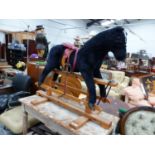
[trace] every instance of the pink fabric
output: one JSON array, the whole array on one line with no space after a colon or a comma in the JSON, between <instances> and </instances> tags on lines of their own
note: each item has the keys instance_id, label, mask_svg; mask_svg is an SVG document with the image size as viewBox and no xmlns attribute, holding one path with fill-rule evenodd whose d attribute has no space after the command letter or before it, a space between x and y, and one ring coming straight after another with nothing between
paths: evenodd
<instances>
[{"instance_id":1,"label":"pink fabric","mask_svg":"<svg viewBox=\"0 0 155 155\"><path fill-rule=\"evenodd\" d=\"M70 54L74 51L72 50L67 48L66 50L65 48L64 56L67 60L70 56Z\"/></svg>"},{"instance_id":2,"label":"pink fabric","mask_svg":"<svg viewBox=\"0 0 155 155\"><path fill-rule=\"evenodd\" d=\"M63 45L69 49L73 50L77 50L79 49L72 44L70 43L63 43Z\"/></svg>"},{"instance_id":3,"label":"pink fabric","mask_svg":"<svg viewBox=\"0 0 155 155\"><path fill-rule=\"evenodd\" d=\"M133 86L135 87L132 86L130 86L124 89L124 94L128 96L128 98L134 101L138 101L144 99L144 93L143 95L142 91L140 87Z\"/></svg>"},{"instance_id":4,"label":"pink fabric","mask_svg":"<svg viewBox=\"0 0 155 155\"><path fill-rule=\"evenodd\" d=\"M132 83L132 87L140 87L141 85L141 83L139 79L137 78L133 78Z\"/></svg>"},{"instance_id":5,"label":"pink fabric","mask_svg":"<svg viewBox=\"0 0 155 155\"><path fill-rule=\"evenodd\" d=\"M149 101L142 99L144 100L135 101L137 102L133 101L130 101L129 103L135 106L151 106L151 103L150 105Z\"/></svg>"},{"instance_id":6,"label":"pink fabric","mask_svg":"<svg viewBox=\"0 0 155 155\"><path fill-rule=\"evenodd\" d=\"M70 43L63 43L64 46L67 47L67 48L64 53L64 56L67 60L68 58L68 62L69 60L70 55L75 49L76 54L75 52L75 55L73 63L73 71L74 71L76 63L77 58L77 54L79 49L72 44Z\"/></svg>"}]
</instances>

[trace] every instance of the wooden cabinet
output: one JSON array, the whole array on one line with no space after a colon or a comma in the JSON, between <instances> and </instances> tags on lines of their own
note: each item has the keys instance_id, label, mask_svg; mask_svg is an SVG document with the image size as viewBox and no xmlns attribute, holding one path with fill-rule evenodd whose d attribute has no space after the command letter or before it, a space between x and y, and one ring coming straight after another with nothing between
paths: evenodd
<instances>
[{"instance_id":1,"label":"wooden cabinet","mask_svg":"<svg viewBox=\"0 0 155 155\"><path fill-rule=\"evenodd\" d=\"M24 61L24 57L26 57L26 51L19 50L15 49L8 49L7 53L8 51L8 63L14 67L15 67L15 66L18 62L19 61Z\"/></svg>"},{"instance_id":2,"label":"wooden cabinet","mask_svg":"<svg viewBox=\"0 0 155 155\"><path fill-rule=\"evenodd\" d=\"M33 32L12 32L14 33L10 33L12 34L12 38L19 41L21 43L23 43L23 40L35 40L35 33Z\"/></svg>"},{"instance_id":3,"label":"wooden cabinet","mask_svg":"<svg viewBox=\"0 0 155 155\"><path fill-rule=\"evenodd\" d=\"M35 91L39 88L36 87L35 83L38 82L40 76L44 68L45 67L41 67L39 66L34 62L28 62L27 67L27 71L28 75L32 78L33 84L32 92L35 93Z\"/></svg>"},{"instance_id":4,"label":"wooden cabinet","mask_svg":"<svg viewBox=\"0 0 155 155\"><path fill-rule=\"evenodd\" d=\"M1 44L0 42L0 61L5 61L6 59L6 44Z\"/></svg>"},{"instance_id":5,"label":"wooden cabinet","mask_svg":"<svg viewBox=\"0 0 155 155\"><path fill-rule=\"evenodd\" d=\"M33 53L37 54L36 46L35 41L36 40L28 40L24 39L23 42L24 46L25 44L26 50L28 47L28 55L31 56L31 54L35 54ZM27 45L28 45L28 46L27 47Z\"/></svg>"},{"instance_id":6,"label":"wooden cabinet","mask_svg":"<svg viewBox=\"0 0 155 155\"><path fill-rule=\"evenodd\" d=\"M37 53L37 51L35 47L35 33L33 32L11 32L13 33L6 34L6 45L8 45L8 43L11 43L16 40L20 43L24 44L24 45L26 48L26 50L24 51L16 49L8 49L6 46L7 54L7 59L8 63L14 66L15 66L15 65L18 61L22 61L26 62L27 58L27 51L28 53L29 58L31 54L36 53Z\"/></svg>"}]
</instances>

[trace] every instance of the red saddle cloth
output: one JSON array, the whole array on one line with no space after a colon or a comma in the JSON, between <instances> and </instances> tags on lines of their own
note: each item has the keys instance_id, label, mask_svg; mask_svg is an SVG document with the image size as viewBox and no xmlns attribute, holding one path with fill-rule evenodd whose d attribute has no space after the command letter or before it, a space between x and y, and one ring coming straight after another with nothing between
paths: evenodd
<instances>
[{"instance_id":1,"label":"red saddle cloth","mask_svg":"<svg viewBox=\"0 0 155 155\"><path fill-rule=\"evenodd\" d=\"M76 52L75 55L72 68L74 72L74 70L76 65L77 55L79 48L75 47L73 44L69 43L63 43L63 44L66 48L62 59L64 60L68 60L66 61L69 62L69 59L72 52Z\"/></svg>"}]
</instances>

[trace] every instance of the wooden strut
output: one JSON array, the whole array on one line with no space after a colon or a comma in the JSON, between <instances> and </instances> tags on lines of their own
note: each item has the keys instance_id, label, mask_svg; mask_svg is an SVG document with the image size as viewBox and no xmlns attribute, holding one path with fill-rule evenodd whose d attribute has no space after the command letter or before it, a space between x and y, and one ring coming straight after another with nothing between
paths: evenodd
<instances>
[{"instance_id":1,"label":"wooden strut","mask_svg":"<svg viewBox=\"0 0 155 155\"><path fill-rule=\"evenodd\" d=\"M42 98L40 99L36 99L32 101L31 100L31 104L35 105L42 104L44 102L48 101L48 99L46 98Z\"/></svg>"},{"instance_id":2,"label":"wooden strut","mask_svg":"<svg viewBox=\"0 0 155 155\"><path fill-rule=\"evenodd\" d=\"M111 127L112 123L113 122L104 119L103 121L102 118L97 115L93 113L86 113L84 109L83 110L68 103L64 102L59 98L52 95L53 96L48 96L46 93L46 92L39 90L38 92L37 90L37 95L44 97L56 104L65 108L69 110L85 117L89 119L87 120L86 118L84 122L84 123L89 120L95 121L97 123L101 126L106 129L109 129ZM83 124L83 120L81 124L82 126Z\"/></svg>"}]
</instances>

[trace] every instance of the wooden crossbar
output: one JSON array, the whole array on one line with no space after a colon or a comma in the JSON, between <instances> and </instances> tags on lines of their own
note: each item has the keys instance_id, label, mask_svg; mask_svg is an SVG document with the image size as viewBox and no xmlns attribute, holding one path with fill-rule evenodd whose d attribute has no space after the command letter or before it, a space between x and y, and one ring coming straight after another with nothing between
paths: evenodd
<instances>
[{"instance_id":1,"label":"wooden crossbar","mask_svg":"<svg viewBox=\"0 0 155 155\"><path fill-rule=\"evenodd\" d=\"M69 124L72 128L76 129L76 130L83 126L83 125L89 121L89 118L82 116L77 119L73 121Z\"/></svg>"},{"instance_id":2,"label":"wooden crossbar","mask_svg":"<svg viewBox=\"0 0 155 155\"><path fill-rule=\"evenodd\" d=\"M40 104L49 100L46 98L42 98L40 99L36 99L32 101L31 100L31 104L36 105Z\"/></svg>"},{"instance_id":3,"label":"wooden crossbar","mask_svg":"<svg viewBox=\"0 0 155 155\"><path fill-rule=\"evenodd\" d=\"M63 94L65 93L61 90L52 88L49 86L45 84L42 84L40 87L45 90L47 90L51 89L51 91L61 95L65 94L64 95L65 97L71 99L72 99L78 102L81 102L81 99L78 98L73 96L74 95L67 94L69 93ZM88 93L86 92L81 91L81 93L86 94L84 95L88 95ZM97 99L100 99L100 96L96 96ZM102 99L104 102L106 102L106 100L104 101L104 98ZM34 83L37 85L38 85L38 83ZM71 88L67 86L65 86L68 88ZM76 88L75 89L76 91Z\"/></svg>"}]
</instances>

